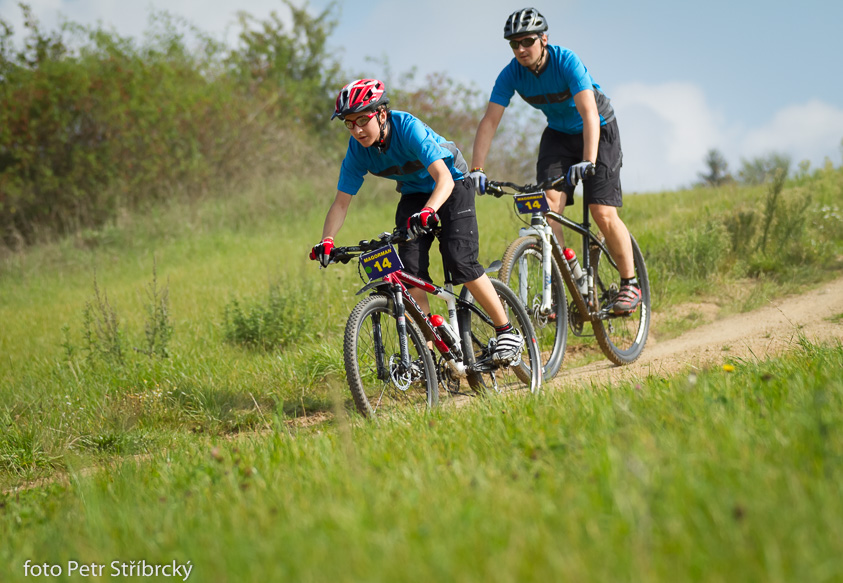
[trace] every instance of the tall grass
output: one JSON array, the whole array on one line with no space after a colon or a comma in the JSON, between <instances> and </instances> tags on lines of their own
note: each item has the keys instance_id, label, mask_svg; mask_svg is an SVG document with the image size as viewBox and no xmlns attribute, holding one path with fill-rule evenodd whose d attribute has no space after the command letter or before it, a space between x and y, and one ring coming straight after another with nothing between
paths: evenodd
<instances>
[{"instance_id":1,"label":"tall grass","mask_svg":"<svg viewBox=\"0 0 843 583\"><path fill-rule=\"evenodd\" d=\"M775 286L773 294L798 290L800 286L822 281L839 273L841 268L843 225L839 218L843 203L843 169L834 167L829 160L825 166L787 182L781 175L769 184L758 186L740 186L733 184L718 188L697 188L692 190L629 198L623 216L640 243L647 259L657 306L671 295L674 300L727 294L734 281L748 281ZM660 204L671 211L658 214L654 208Z\"/></svg>"},{"instance_id":2,"label":"tall grass","mask_svg":"<svg viewBox=\"0 0 843 583\"><path fill-rule=\"evenodd\" d=\"M145 461L129 461L67 485L4 496L0 501L0 529L6 542L0 551L6 581L23 581L23 561L67 565L68 560L109 565L112 560L192 563L196 580L418 581L423 580L496 581L530 580L628 581L833 581L843 575L843 465L843 384L838 373L843 365L843 346L819 347L802 342L788 357L764 362L733 362L734 373L718 368L669 379L649 378L613 386L477 401L469 407L408 413L373 424L340 415L332 426L292 432L274 415L272 434L235 440L185 440Z\"/></svg>"},{"instance_id":3,"label":"tall grass","mask_svg":"<svg viewBox=\"0 0 843 583\"><path fill-rule=\"evenodd\" d=\"M266 410L301 416L332 409L328 386L343 386L342 330L362 282L353 264L320 269L306 258L332 196L333 180L326 176L305 181L269 182L226 198L158 207L150 216L127 215L114 224L8 257L1 264L0 317L4 323L0 341L0 408L16 434L0 480L9 483L53 473L78 456L93 459L161 449L185 432L219 434L266 428ZM839 273L840 228L834 217L841 172L829 168L807 182L784 186L780 200L787 200L798 189L809 190L822 206L805 211L828 218L806 221L804 234L824 250L783 274L757 272L752 286L730 257L729 238L712 209L726 217L728 206L750 208L765 190L746 188L710 193L704 208L696 191L632 197L623 212L649 260L657 311L719 286L717 300L736 310ZM353 204L338 243L353 243L391 228L396 195L385 181L370 184ZM479 198L482 263L498 260L520 225L510 206L497 199ZM755 294L730 296L722 290L759 289ZM700 213L714 226L698 232ZM668 208L663 201L668 195L676 202Z\"/></svg>"}]
</instances>

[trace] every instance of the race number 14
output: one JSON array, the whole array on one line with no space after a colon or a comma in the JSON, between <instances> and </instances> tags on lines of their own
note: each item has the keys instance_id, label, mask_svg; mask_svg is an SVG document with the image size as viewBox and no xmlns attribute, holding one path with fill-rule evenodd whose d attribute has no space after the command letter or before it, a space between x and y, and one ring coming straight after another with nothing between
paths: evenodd
<instances>
[{"instance_id":1,"label":"race number 14","mask_svg":"<svg viewBox=\"0 0 843 583\"><path fill-rule=\"evenodd\" d=\"M394 247L390 244L370 252L360 255L360 261L367 275L371 281L381 278L390 273L404 269L397 252Z\"/></svg>"}]
</instances>

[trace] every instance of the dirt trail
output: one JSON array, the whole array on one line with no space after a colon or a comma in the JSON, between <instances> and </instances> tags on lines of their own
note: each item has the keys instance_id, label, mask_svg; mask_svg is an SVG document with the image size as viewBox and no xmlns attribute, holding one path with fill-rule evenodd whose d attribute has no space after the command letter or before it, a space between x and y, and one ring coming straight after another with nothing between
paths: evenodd
<instances>
[{"instance_id":1,"label":"dirt trail","mask_svg":"<svg viewBox=\"0 0 843 583\"><path fill-rule=\"evenodd\" d=\"M731 359L762 360L793 347L801 335L812 341L821 342L835 339L843 340L843 322L839 319L843 311L843 277L803 294L774 300L763 307L747 313L727 317L691 330L676 338L660 342L651 335L640 359L629 366L617 367L605 360L573 369L563 369L550 385L558 388L585 383L612 381L645 377L649 375L668 376L684 370L719 364Z\"/></svg>"}]
</instances>

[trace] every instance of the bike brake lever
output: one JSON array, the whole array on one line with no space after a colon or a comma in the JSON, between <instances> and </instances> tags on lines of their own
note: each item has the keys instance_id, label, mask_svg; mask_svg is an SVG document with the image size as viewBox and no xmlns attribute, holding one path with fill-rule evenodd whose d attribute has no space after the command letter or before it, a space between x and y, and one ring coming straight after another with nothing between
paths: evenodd
<instances>
[{"instance_id":1,"label":"bike brake lever","mask_svg":"<svg viewBox=\"0 0 843 583\"><path fill-rule=\"evenodd\" d=\"M542 190L557 190L565 185L567 181L565 175L562 175L555 178L552 178L546 181L540 186ZM590 176L594 174L593 173L588 175Z\"/></svg>"},{"instance_id":2,"label":"bike brake lever","mask_svg":"<svg viewBox=\"0 0 843 583\"><path fill-rule=\"evenodd\" d=\"M505 193L501 187L495 186L487 185L486 190L486 194L490 194L496 198L501 198Z\"/></svg>"}]
</instances>

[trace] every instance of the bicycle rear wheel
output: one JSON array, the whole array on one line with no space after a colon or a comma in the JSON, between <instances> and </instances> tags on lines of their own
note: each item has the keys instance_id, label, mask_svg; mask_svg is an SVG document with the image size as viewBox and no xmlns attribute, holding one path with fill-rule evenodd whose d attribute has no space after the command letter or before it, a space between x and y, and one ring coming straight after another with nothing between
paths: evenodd
<instances>
[{"instance_id":1,"label":"bicycle rear wheel","mask_svg":"<svg viewBox=\"0 0 843 583\"><path fill-rule=\"evenodd\" d=\"M639 358L647 340L651 315L650 290L648 275L643 256L635 239L630 235L632 246L635 272L642 294L640 306L631 314L622 316L609 315L606 319L594 320L592 324L596 338L601 349L610 361L618 365L630 364ZM594 285L598 303L597 312L610 312L620 288L620 273L598 245L591 245L591 260L595 275Z\"/></svg>"},{"instance_id":2,"label":"bicycle rear wheel","mask_svg":"<svg viewBox=\"0 0 843 583\"><path fill-rule=\"evenodd\" d=\"M496 337L494 324L483 308L477 303L468 289L464 286L460 295L462 299L474 305L477 311L464 307L458 308L458 319L465 362L469 368L479 368L468 373L467 378L470 387L478 392L505 392L527 388L532 392L538 392L541 382L541 364L537 344L529 316L514 292L502 282L494 278L490 278L496 292L512 325L520 332L524 339L525 345L520 364L499 368L489 364Z\"/></svg>"},{"instance_id":3,"label":"bicycle rear wheel","mask_svg":"<svg viewBox=\"0 0 843 583\"><path fill-rule=\"evenodd\" d=\"M551 303L550 312L543 314L541 309L544 279L544 275L542 263L543 253L541 242L534 237L526 236L515 240L507 247L502 260L503 266L499 273L500 279L512 289L525 307L533 326L543 367L543 380L550 380L556 376L563 362L567 343L568 325L567 303L563 278L555 259L551 256Z\"/></svg>"},{"instance_id":4,"label":"bicycle rear wheel","mask_svg":"<svg viewBox=\"0 0 843 583\"><path fill-rule=\"evenodd\" d=\"M406 370L401 364L400 346L397 325L391 301L383 295L372 295L359 302L352 311L346 326L344 338L344 359L347 379L356 407L360 413L367 417L380 416L400 407L432 407L438 405L438 384L435 366L423 335L411 318L406 318L407 340L411 364Z\"/></svg>"}]
</instances>

